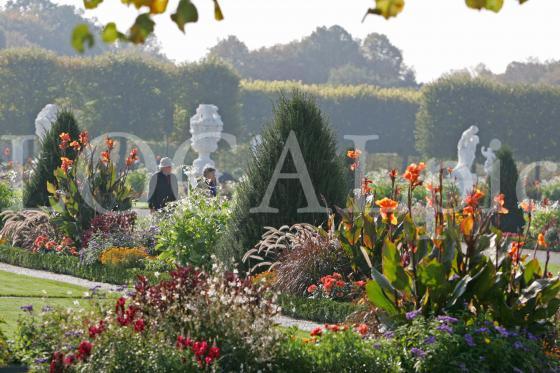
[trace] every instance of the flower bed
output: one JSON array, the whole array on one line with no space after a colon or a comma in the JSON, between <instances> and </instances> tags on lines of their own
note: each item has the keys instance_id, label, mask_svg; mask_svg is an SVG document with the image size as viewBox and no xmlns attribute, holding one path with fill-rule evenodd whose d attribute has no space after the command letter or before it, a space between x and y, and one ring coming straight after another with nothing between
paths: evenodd
<instances>
[{"instance_id":1,"label":"flower bed","mask_svg":"<svg viewBox=\"0 0 560 373\"><path fill-rule=\"evenodd\" d=\"M308 320L323 323L340 323L345 321L351 314L362 311L367 311L369 307L365 305L358 305L348 302L340 302L329 299L313 299L294 296L286 294L282 294L278 296L278 303L282 308L282 314L298 319Z\"/></svg>"}]
</instances>

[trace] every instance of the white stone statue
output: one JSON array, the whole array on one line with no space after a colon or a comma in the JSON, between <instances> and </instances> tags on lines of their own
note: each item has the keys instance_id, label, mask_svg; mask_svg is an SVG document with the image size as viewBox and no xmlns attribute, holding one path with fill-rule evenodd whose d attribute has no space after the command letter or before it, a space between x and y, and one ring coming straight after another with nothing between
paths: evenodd
<instances>
[{"instance_id":1,"label":"white stone statue","mask_svg":"<svg viewBox=\"0 0 560 373\"><path fill-rule=\"evenodd\" d=\"M36 118L35 123L35 133L39 140L43 140L43 139L47 132L51 129L52 125L56 120L58 113L59 109L57 105L53 104L47 104L39 113Z\"/></svg>"},{"instance_id":2,"label":"white stone statue","mask_svg":"<svg viewBox=\"0 0 560 373\"><path fill-rule=\"evenodd\" d=\"M458 153L458 163L452 172L452 176L455 180L457 184L462 197L466 197L473 187L477 176L471 172L472 167L476 156L476 150L479 143L479 138L477 134L479 131L478 127L473 125L464 131L457 145Z\"/></svg>"},{"instance_id":3,"label":"white stone statue","mask_svg":"<svg viewBox=\"0 0 560 373\"><path fill-rule=\"evenodd\" d=\"M210 157L210 153L217 151L218 143L221 137L221 133L223 129L223 123L218 112L218 107L214 105L201 104L197 109L196 114L190 119L190 133L192 134L191 143L193 148L199 155L197 159L193 162L193 167L192 171L194 175L198 176L202 175L204 168L209 167L215 168L214 162Z\"/></svg>"},{"instance_id":4,"label":"white stone statue","mask_svg":"<svg viewBox=\"0 0 560 373\"><path fill-rule=\"evenodd\" d=\"M481 150L482 155L486 158L486 160L484 164L484 170L487 176L490 176L493 168L493 165L497 157L496 156L493 149L491 147L485 148L487 147L482 147Z\"/></svg>"}]
</instances>

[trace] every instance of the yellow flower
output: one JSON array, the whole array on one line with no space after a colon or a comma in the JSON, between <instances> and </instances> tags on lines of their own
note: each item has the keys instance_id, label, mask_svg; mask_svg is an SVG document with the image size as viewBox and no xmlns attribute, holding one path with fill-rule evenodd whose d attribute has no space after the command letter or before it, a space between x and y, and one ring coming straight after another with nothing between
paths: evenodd
<instances>
[{"instance_id":1,"label":"yellow flower","mask_svg":"<svg viewBox=\"0 0 560 373\"><path fill-rule=\"evenodd\" d=\"M144 248L139 247L127 248L115 247L107 249L100 255L99 260L102 264L107 265L117 265L149 257Z\"/></svg>"}]
</instances>

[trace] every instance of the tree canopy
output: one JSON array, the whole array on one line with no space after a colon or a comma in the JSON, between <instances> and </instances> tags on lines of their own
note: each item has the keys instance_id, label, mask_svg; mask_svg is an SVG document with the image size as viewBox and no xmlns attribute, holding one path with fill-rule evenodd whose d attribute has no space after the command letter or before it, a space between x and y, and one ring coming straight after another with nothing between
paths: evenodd
<instances>
[{"instance_id":1,"label":"tree canopy","mask_svg":"<svg viewBox=\"0 0 560 373\"><path fill-rule=\"evenodd\" d=\"M209 56L218 58L231 64L243 78L255 80L292 80L310 84L330 83L335 84L370 84L386 87L416 87L415 73L403 63L402 53L384 34L372 33L363 40L354 39L344 28L335 25L330 27L319 27L310 35L302 39L285 44L249 51L246 45L235 36L231 36L218 42L209 52ZM333 54L333 49L339 53Z\"/></svg>"}]
</instances>

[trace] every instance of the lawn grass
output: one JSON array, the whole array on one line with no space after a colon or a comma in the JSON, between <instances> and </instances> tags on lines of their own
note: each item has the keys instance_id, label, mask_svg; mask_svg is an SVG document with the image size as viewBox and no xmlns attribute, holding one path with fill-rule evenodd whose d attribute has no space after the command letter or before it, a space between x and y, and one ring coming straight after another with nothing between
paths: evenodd
<instances>
[{"instance_id":1,"label":"lawn grass","mask_svg":"<svg viewBox=\"0 0 560 373\"><path fill-rule=\"evenodd\" d=\"M58 281L42 279L6 272L0 271L0 297L38 297L71 298L82 297L84 292L89 290L83 287L59 282Z\"/></svg>"},{"instance_id":2,"label":"lawn grass","mask_svg":"<svg viewBox=\"0 0 560 373\"><path fill-rule=\"evenodd\" d=\"M560 264L549 264L549 266L548 271L549 271L554 275L559 275L560 273Z\"/></svg>"},{"instance_id":3,"label":"lawn grass","mask_svg":"<svg viewBox=\"0 0 560 373\"><path fill-rule=\"evenodd\" d=\"M25 313L21 309L22 306L32 305L35 312L39 311L46 305L53 307L83 307L88 305L88 301L82 298L84 294L88 289L78 286L56 281L37 278L0 271L0 317L6 322L0 325L0 327L9 338L15 330L17 319Z\"/></svg>"}]
</instances>

